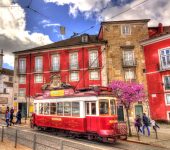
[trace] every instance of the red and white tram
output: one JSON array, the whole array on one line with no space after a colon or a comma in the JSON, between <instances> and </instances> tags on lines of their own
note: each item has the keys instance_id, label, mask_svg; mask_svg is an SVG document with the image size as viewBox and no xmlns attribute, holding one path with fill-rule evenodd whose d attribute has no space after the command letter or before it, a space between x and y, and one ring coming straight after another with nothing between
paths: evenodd
<instances>
[{"instance_id":1,"label":"red and white tram","mask_svg":"<svg viewBox=\"0 0 170 150\"><path fill-rule=\"evenodd\" d=\"M45 91L43 95L37 96L34 101L34 112L32 120L32 126L35 126L39 128L53 128L63 130L68 133L72 135L77 135L86 136L90 139L100 139L105 142L110 140L115 141L118 137L122 136L127 137L127 131L126 124L119 124L116 112L117 112L116 99L111 95L111 91L105 87L99 87L97 88L76 91L75 93L73 89L60 89L53 91Z\"/></svg>"}]
</instances>

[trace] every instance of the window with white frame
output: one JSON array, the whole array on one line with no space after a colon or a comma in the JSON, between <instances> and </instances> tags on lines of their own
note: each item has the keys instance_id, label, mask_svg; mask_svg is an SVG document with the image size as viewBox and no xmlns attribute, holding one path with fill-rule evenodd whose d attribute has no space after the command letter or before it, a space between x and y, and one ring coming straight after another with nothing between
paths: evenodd
<instances>
[{"instance_id":1,"label":"window with white frame","mask_svg":"<svg viewBox=\"0 0 170 150\"><path fill-rule=\"evenodd\" d=\"M79 72L71 72L70 75L70 81L78 81L79 79Z\"/></svg>"},{"instance_id":2,"label":"window with white frame","mask_svg":"<svg viewBox=\"0 0 170 150\"><path fill-rule=\"evenodd\" d=\"M43 57L41 56L37 56L39 57L35 57L35 72L41 72L43 68Z\"/></svg>"},{"instance_id":3,"label":"window with white frame","mask_svg":"<svg viewBox=\"0 0 170 150\"><path fill-rule=\"evenodd\" d=\"M35 76L34 82L37 83L42 83L43 81L43 75L41 74L35 74L34 78Z\"/></svg>"},{"instance_id":4,"label":"window with white frame","mask_svg":"<svg viewBox=\"0 0 170 150\"><path fill-rule=\"evenodd\" d=\"M135 73L133 69L127 69L129 70L125 70L125 79L126 81L130 81L135 79Z\"/></svg>"},{"instance_id":5,"label":"window with white frame","mask_svg":"<svg viewBox=\"0 0 170 150\"><path fill-rule=\"evenodd\" d=\"M131 26L127 24L123 25L121 25L121 34L124 35L131 35Z\"/></svg>"},{"instance_id":6,"label":"window with white frame","mask_svg":"<svg viewBox=\"0 0 170 150\"><path fill-rule=\"evenodd\" d=\"M19 61L19 73L26 73L26 58L20 58Z\"/></svg>"},{"instance_id":7,"label":"window with white frame","mask_svg":"<svg viewBox=\"0 0 170 150\"><path fill-rule=\"evenodd\" d=\"M58 71L60 68L60 58L59 54L56 54L51 56L51 59L52 63L51 61L52 67L53 72L54 71Z\"/></svg>"},{"instance_id":8,"label":"window with white frame","mask_svg":"<svg viewBox=\"0 0 170 150\"><path fill-rule=\"evenodd\" d=\"M92 68L98 67L98 51L96 50L92 50L94 51L89 51L89 67Z\"/></svg>"},{"instance_id":9,"label":"window with white frame","mask_svg":"<svg viewBox=\"0 0 170 150\"><path fill-rule=\"evenodd\" d=\"M19 83L21 84L25 84L26 82L26 76L24 75L20 75L19 78Z\"/></svg>"},{"instance_id":10,"label":"window with white frame","mask_svg":"<svg viewBox=\"0 0 170 150\"><path fill-rule=\"evenodd\" d=\"M90 71L90 80L99 80L99 72L94 70L95 71Z\"/></svg>"},{"instance_id":11,"label":"window with white frame","mask_svg":"<svg viewBox=\"0 0 170 150\"><path fill-rule=\"evenodd\" d=\"M160 59L161 63L160 61L161 65L161 69L170 69L170 48L166 48L168 49L164 49L160 51Z\"/></svg>"},{"instance_id":12,"label":"window with white frame","mask_svg":"<svg viewBox=\"0 0 170 150\"><path fill-rule=\"evenodd\" d=\"M123 53L123 65L127 66L131 66L135 65L134 56L134 51L130 50L124 50Z\"/></svg>"},{"instance_id":13,"label":"window with white frame","mask_svg":"<svg viewBox=\"0 0 170 150\"><path fill-rule=\"evenodd\" d=\"M18 95L20 97L25 97L26 91L26 89L24 88L19 88Z\"/></svg>"},{"instance_id":14,"label":"window with white frame","mask_svg":"<svg viewBox=\"0 0 170 150\"><path fill-rule=\"evenodd\" d=\"M170 76L164 76L164 84L165 90L170 90Z\"/></svg>"},{"instance_id":15,"label":"window with white frame","mask_svg":"<svg viewBox=\"0 0 170 150\"><path fill-rule=\"evenodd\" d=\"M170 93L168 94L166 94L166 104L170 105Z\"/></svg>"},{"instance_id":16,"label":"window with white frame","mask_svg":"<svg viewBox=\"0 0 170 150\"><path fill-rule=\"evenodd\" d=\"M78 52L73 52L75 53L70 53L70 62L69 60L70 64L70 69L78 69Z\"/></svg>"}]
</instances>

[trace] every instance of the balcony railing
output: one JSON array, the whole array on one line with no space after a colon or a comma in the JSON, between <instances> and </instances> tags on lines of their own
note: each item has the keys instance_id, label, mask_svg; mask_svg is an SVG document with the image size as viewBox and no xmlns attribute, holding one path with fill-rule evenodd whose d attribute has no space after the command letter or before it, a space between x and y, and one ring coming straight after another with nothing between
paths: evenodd
<instances>
[{"instance_id":1,"label":"balcony railing","mask_svg":"<svg viewBox=\"0 0 170 150\"><path fill-rule=\"evenodd\" d=\"M43 72L43 68L34 68L34 72L37 73L42 73Z\"/></svg>"},{"instance_id":2,"label":"balcony railing","mask_svg":"<svg viewBox=\"0 0 170 150\"><path fill-rule=\"evenodd\" d=\"M122 62L122 66L125 67L133 67L137 66L137 62L136 59L132 60L124 60L123 58Z\"/></svg>"},{"instance_id":3,"label":"balcony railing","mask_svg":"<svg viewBox=\"0 0 170 150\"><path fill-rule=\"evenodd\" d=\"M74 64L70 64L69 68L71 69L69 70L78 70L79 69L79 65L76 63Z\"/></svg>"}]
</instances>

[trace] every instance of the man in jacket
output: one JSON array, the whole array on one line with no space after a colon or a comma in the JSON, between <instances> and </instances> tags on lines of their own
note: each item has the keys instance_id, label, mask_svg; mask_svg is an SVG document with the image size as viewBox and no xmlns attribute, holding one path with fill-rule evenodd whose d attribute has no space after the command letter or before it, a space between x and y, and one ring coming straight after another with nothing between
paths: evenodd
<instances>
[{"instance_id":1,"label":"man in jacket","mask_svg":"<svg viewBox=\"0 0 170 150\"><path fill-rule=\"evenodd\" d=\"M145 136L145 128L147 128L148 134L149 137L150 135L150 131L149 127L150 125L150 121L148 117L147 117L145 113L143 113L143 118L142 116L143 124L143 133Z\"/></svg>"}]
</instances>

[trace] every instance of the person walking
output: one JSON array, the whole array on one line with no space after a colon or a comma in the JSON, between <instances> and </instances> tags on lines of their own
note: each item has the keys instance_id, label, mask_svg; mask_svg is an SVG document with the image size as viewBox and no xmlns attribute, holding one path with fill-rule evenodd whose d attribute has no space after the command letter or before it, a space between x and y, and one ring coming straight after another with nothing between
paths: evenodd
<instances>
[{"instance_id":1,"label":"person walking","mask_svg":"<svg viewBox=\"0 0 170 150\"><path fill-rule=\"evenodd\" d=\"M156 122L154 121L156 120L151 120L151 126L152 126L154 131L157 132L157 128L160 128Z\"/></svg>"},{"instance_id":2,"label":"person walking","mask_svg":"<svg viewBox=\"0 0 170 150\"><path fill-rule=\"evenodd\" d=\"M140 116L141 115L137 115L135 119L135 126L137 129L138 134L140 131L142 133L141 127L142 125L142 120Z\"/></svg>"},{"instance_id":3,"label":"person walking","mask_svg":"<svg viewBox=\"0 0 170 150\"><path fill-rule=\"evenodd\" d=\"M16 119L17 118L16 124L21 124L21 117L22 119L21 111L19 109L16 115Z\"/></svg>"},{"instance_id":4,"label":"person walking","mask_svg":"<svg viewBox=\"0 0 170 150\"><path fill-rule=\"evenodd\" d=\"M143 124L143 135L145 135L145 128L147 128L148 134L149 137L150 135L150 131L149 127L150 125L150 121L148 117L147 117L145 113L143 113L143 118L142 116Z\"/></svg>"},{"instance_id":5,"label":"person walking","mask_svg":"<svg viewBox=\"0 0 170 150\"><path fill-rule=\"evenodd\" d=\"M7 128L9 126L10 114L9 110L7 108L5 115L6 122Z\"/></svg>"},{"instance_id":6,"label":"person walking","mask_svg":"<svg viewBox=\"0 0 170 150\"><path fill-rule=\"evenodd\" d=\"M12 123L14 126L13 117L14 111L13 106L10 111L10 127Z\"/></svg>"}]
</instances>

